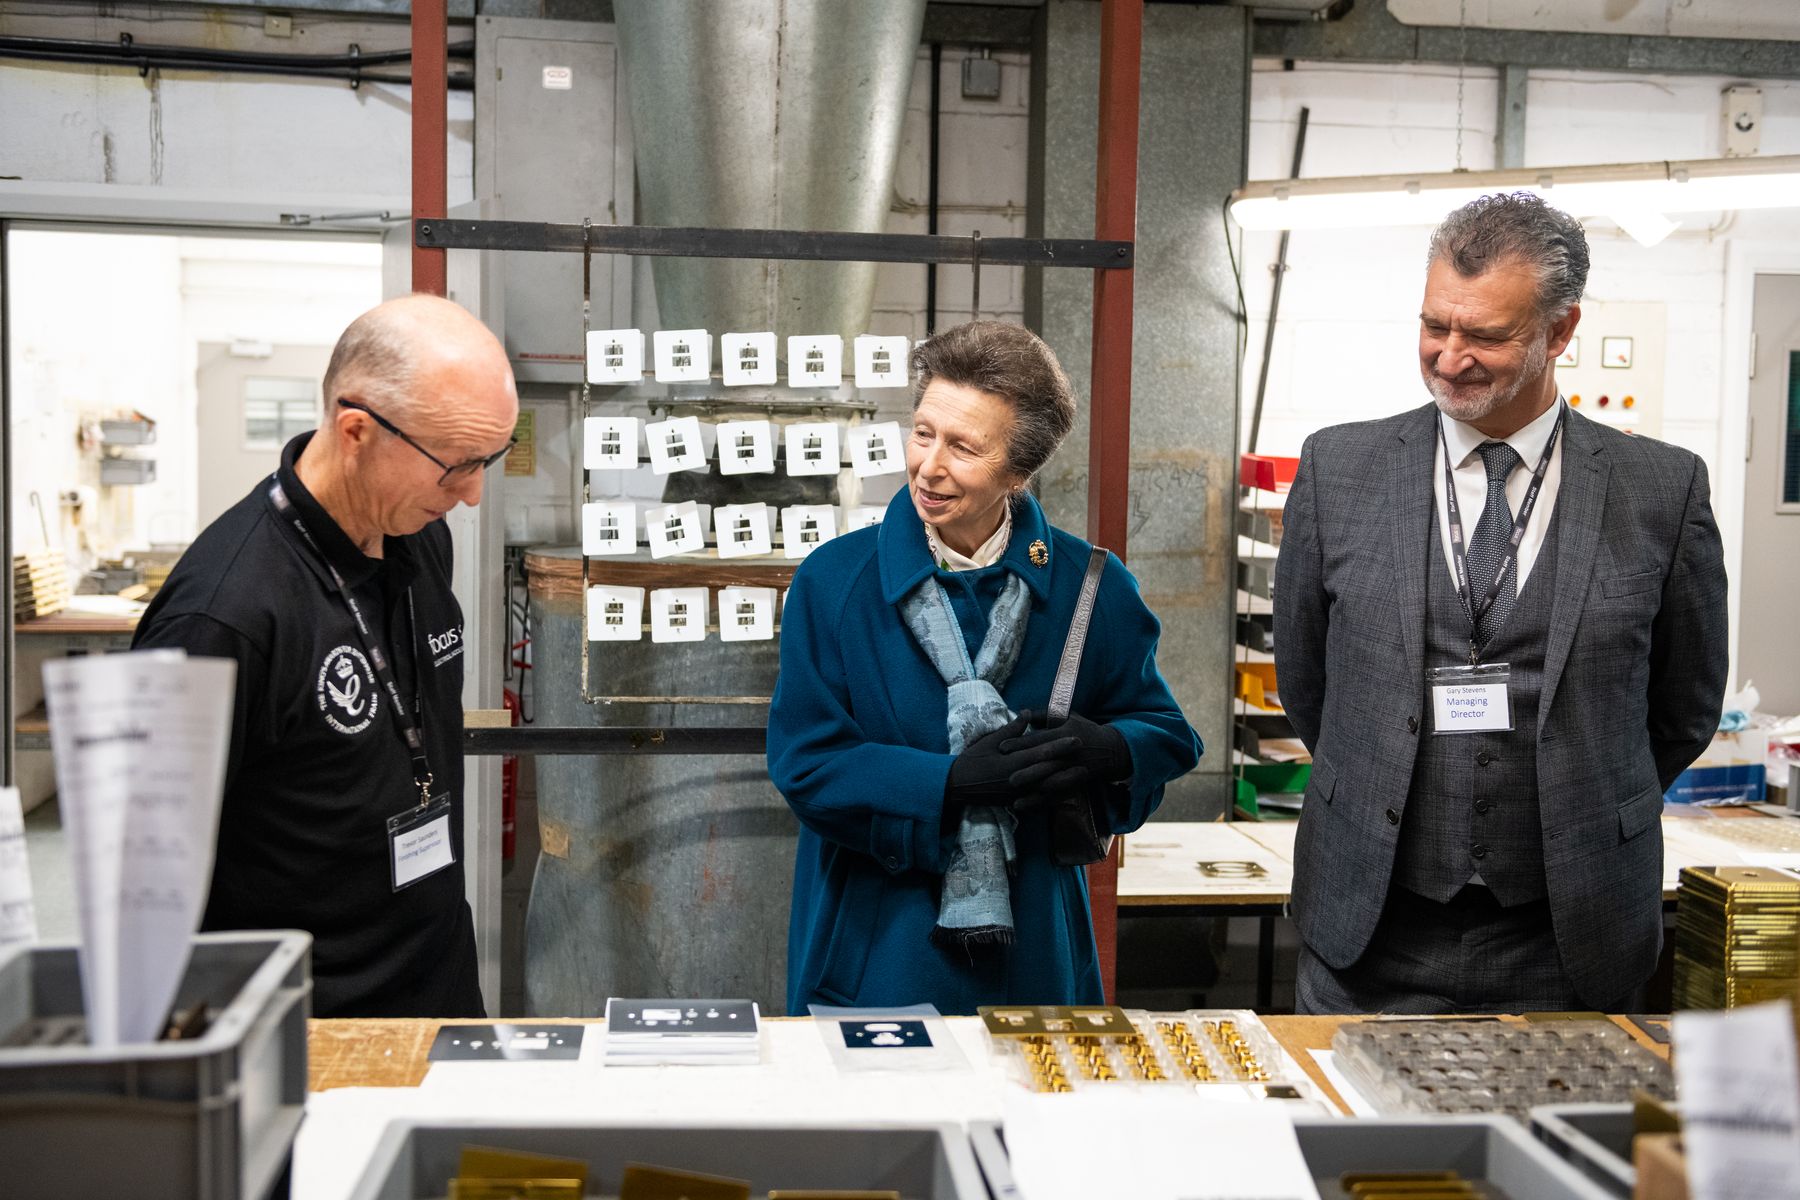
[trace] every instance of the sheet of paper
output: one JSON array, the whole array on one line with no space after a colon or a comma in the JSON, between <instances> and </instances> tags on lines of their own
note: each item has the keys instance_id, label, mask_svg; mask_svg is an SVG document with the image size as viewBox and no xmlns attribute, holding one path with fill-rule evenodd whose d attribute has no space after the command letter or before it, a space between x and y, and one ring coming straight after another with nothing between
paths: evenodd
<instances>
[{"instance_id":1,"label":"sheet of paper","mask_svg":"<svg viewBox=\"0 0 1800 1200\"><path fill-rule=\"evenodd\" d=\"M16 788L0 788L0 952L16 945L35 943L38 936L26 845L21 797Z\"/></svg>"},{"instance_id":2,"label":"sheet of paper","mask_svg":"<svg viewBox=\"0 0 1800 1200\"><path fill-rule=\"evenodd\" d=\"M183 973L209 884L230 729L236 663L220 659L188 658L179 651L149 651L56 660L45 665L44 677L61 811L72 861L82 942L80 957L91 1045L102 1047L153 1040L159 1035Z\"/></svg>"},{"instance_id":3,"label":"sheet of paper","mask_svg":"<svg viewBox=\"0 0 1800 1200\"><path fill-rule=\"evenodd\" d=\"M1319 1194L1302 1156L1290 1117L1278 1104L1210 1103L1198 1096L1155 1089L1113 1091L1103 1088L1058 1095L1039 1095L1017 1087L1006 1095L1004 1123L1014 1179L1023 1200L1084 1200L1096 1196L1130 1196L1137 1200L1318 1200ZM1089 1153L1090 1147L1105 1147L1105 1153Z\"/></svg>"},{"instance_id":4,"label":"sheet of paper","mask_svg":"<svg viewBox=\"0 0 1800 1200\"><path fill-rule=\"evenodd\" d=\"M1800 1063L1797 1059L1793 1009L1783 1001L1718 1012L1679 1012L1673 1017L1673 1060L1681 1103L1691 1200L1795 1200L1800 1197Z\"/></svg>"}]
</instances>

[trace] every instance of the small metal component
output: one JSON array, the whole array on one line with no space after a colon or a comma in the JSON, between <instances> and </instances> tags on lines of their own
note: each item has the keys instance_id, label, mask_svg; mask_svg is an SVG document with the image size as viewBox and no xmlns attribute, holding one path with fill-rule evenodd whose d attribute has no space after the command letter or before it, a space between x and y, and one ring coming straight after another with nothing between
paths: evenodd
<instances>
[{"instance_id":1,"label":"small metal component","mask_svg":"<svg viewBox=\"0 0 1800 1200\"><path fill-rule=\"evenodd\" d=\"M990 57L988 49L984 47L979 55L972 55L963 59L961 79L961 94L964 99L979 100L999 100L1002 93L1002 70L1000 62Z\"/></svg>"}]
</instances>

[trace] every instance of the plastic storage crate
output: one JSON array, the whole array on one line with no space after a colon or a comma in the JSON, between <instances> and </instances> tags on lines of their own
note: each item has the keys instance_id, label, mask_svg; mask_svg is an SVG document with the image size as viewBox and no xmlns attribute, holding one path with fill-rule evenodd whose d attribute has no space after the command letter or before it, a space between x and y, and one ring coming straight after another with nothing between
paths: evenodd
<instances>
[{"instance_id":1,"label":"plastic storage crate","mask_svg":"<svg viewBox=\"0 0 1800 1200\"><path fill-rule=\"evenodd\" d=\"M307 1020L310 1008L309 935L297 932L199 934L176 998L177 1009L205 1002L214 1011L211 1025L200 1038L102 1050L84 1044L82 989L75 946L51 945L19 950L0 962L0 1190L10 1195L129 1196L141 1200L262 1200L283 1170L301 1119L307 1080Z\"/></svg>"},{"instance_id":2,"label":"plastic storage crate","mask_svg":"<svg viewBox=\"0 0 1800 1200\"><path fill-rule=\"evenodd\" d=\"M1338 1182L1344 1172L1455 1170L1471 1183L1483 1183L1512 1200L1611 1200L1611 1194L1532 1138L1515 1121L1498 1117L1440 1117L1412 1119L1366 1119L1296 1118L1294 1124L1301 1152L1318 1186L1322 1200L1342 1200L1347 1194ZM992 1123L974 1123L970 1131L971 1145L995 1200L1020 1200L999 1127ZM1120 1184L1129 1184L1128 1168L1120 1162ZM1195 1160L1196 1177L1204 1175L1205 1162Z\"/></svg>"},{"instance_id":3,"label":"plastic storage crate","mask_svg":"<svg viewBox=\"0 0 1800 1200\"><path fill-rule=\"evenodd\" d=\"M1635 1124L1632 1104L1579 1104L1542 1106L1531 1109L1531 1127L1537 1137L1616 1197L1631 1197L1635 1192L1637 1176L1633 1158Z\"/></svg>"},{"instance_id":4,"label":"plastic storage crate","mask_svg":"<svg viewBox=\"0 0 1800 1200\"><path fill-rule=\"evenodd\" d=\"M627 1126L569 1123L398 1120L389 1124L351 1200L418 1200L445 1195L466 1144L585 1160L589 1165L589 1195L615 1195L624 1164L636 1163L750 1180L754 1195L772 1189L897 1189L906 1200L990 1200L966 1137L953 1125L812 1128Z\"/></svg>"}]
</instances>

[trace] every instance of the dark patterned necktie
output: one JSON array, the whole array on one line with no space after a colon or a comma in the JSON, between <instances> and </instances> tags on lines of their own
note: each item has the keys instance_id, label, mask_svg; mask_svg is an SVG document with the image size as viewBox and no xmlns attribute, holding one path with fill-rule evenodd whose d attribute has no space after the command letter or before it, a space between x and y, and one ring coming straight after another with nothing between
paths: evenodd
<instances>
[{"instance_id":1,"label":"dark patterned necktie","mask_svg":"<svg viewBox=\"0 0 1800 1200\"><path fill-rule=\"evenodd\" d=\"M1493 585L1499 565L1509 549L1514 520L1505 492L1508 477L1521 462L1519 455L1505 442L1485 442L1476 448L1486 467L1487 489L1484 511L1465 551L1471 603L1478 605ZM1506 620L1517 594L1517 566L1516 559L1507 581L1479 623L1478 643L1485 645Z\"/></svg>"}]
</instances>

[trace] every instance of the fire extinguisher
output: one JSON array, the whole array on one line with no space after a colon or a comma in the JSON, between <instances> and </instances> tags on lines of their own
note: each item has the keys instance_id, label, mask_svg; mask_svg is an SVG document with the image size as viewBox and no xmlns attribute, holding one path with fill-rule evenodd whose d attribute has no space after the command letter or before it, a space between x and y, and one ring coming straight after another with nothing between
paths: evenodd
<instances>
[{"instance_id":1,"label":"fire extinguisher","mask_svg":"<svg viewBox=\"0 0 1800 1200\"><path fill-rule=\"evenodd\" d=\"M501 792L501 844L503 860L510 861L515 857L517 796L519 783L519 759L517 755L502 756ZM520 696L509 687L503 690L503 705L510 715L510 724L515 727L520 724L522 708Z\"/></svg>"}]
</instances>

